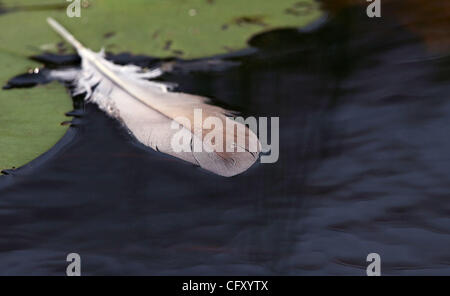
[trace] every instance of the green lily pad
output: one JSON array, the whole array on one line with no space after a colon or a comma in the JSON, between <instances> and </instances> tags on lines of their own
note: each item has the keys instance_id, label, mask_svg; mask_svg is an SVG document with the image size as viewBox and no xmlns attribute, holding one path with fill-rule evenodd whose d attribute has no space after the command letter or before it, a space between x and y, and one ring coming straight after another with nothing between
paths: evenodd
<instances>
[{"instance_id":1,"label":"green lily pad","mask_svg":"<svg viewBox=\"0 0 450 296\"><path fill-rule=\"evenodd\" d=\"M26 164L48 150L63 136L67 129L67 126L61 126L61 122L68 119L64 114L72 109L72 104L71 100L63 86L57 83L53 83L30 89L0 90L0 170L13 168ZM0 81L4 84L10 78L12 73L17 74L26 72L29 67L38 66L33 63L23 58L8 54L0 51ZM11 72L6 71L3 69L7 69Z\"/></svg>"},{"instance_id":2,"label":"green lily pad","mask_svg":"<svg viewBox=\"0 0 450 296\"><path fill-rule=\"evenodd\" d=\"M68 18L66 8L70 3L64 0L0 0L0 29L0 82L3 86L8 79L38 65L28 59L29 56L47 51L72 53L73 49L63 43L61 39L46 23L46 17L53 17L61 23L89 48L98 50L103 47L112 52L129 52L161 57L178 56L185 58L204 57L244 49L247 45L247 41L253 34L282 27L300 27L312 23L322 15L316 0L280 0L274 1L252 0L131 0L82 0L81 17ZM65 120L64 113L71 109L71 101L62 85L52 83L31 89L0 90L0 170L24 165L51 148L64 134L67 128L59 124Z\"/></svg>"},{"instance_id":3,"label":"green lily pad","mask_svg":"<svg viewBox=\"0 0 450 296\"><path fill-rule=\"evenodd\" d=\"M5 7L17 7L17 11L0 16L0 26L2 30L0 37L0 47L6 48L26 54L35 53L44 45L51 49L51 44L56 44L62 40L47 26L45 19L49 16L53 17L66 27L83 43L92 49L97 50L104 46L110 51L115 52L129 51L135 53L163 57L177 55L187 58L203 57L245 48L247 40L256 33L282 27L299 27L307 25L318 19L322 14L318 3L314 0L278 0L274 1L254 0L133 0L129 1L117 0L82 0L81 17L68 18L65 7L56 5L61 2L71 4L62 0L8 0L3 2Z\"/></svg>"}]
</instances>

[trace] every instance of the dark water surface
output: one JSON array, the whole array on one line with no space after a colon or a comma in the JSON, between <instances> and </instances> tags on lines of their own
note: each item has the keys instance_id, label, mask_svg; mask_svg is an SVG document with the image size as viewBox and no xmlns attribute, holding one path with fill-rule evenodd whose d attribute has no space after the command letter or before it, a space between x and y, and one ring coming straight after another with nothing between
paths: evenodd
<instances>
[{"instance_id":1,"label":"dark water surface","mask_svg":"<svg viewBox=\"0 0 450 296\"><path fill-rule=\"evenodd\" d=\"M49 153L31 164L0 178L0 274L65 275L67 253L77 252L82 256L82 275L215 275L365 275L366 256L373 251L381 255L383 275L450 275L450 136L450 59L448 54L431 50L423 36L401 24L394 14L385 13L380 21L367 18L365 8L355 7L330 14L320 27L301 31L293 29L280 30L255 36L250 42L253 49L234 55L194 61L174 61L172 71L163 78L179 83L179 90L211 97L253 116L280 116L280 160L274 164L257 164L243 174L232 178L219 177L165 155L144 148L136 143L116 121L107 117L93 105L82 106L77 98L74 125L62 141ZM112 57L117 63L131 61L141 66L161 62L145 57L120 55Z\"/></svg>"}]
</instances>

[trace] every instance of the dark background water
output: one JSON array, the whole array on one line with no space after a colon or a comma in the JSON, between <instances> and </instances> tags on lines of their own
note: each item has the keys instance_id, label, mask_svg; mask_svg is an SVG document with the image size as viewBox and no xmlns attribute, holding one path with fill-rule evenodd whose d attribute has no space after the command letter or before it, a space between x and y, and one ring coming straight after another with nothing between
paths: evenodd
<instances>
[{"instance_id":1,"label":"dark background water","mask_svg":"<svg viewBox=\"0 0 450 296\"><path fill-rule=\"evenodd\" d=\"M250 40L253 49L233 55L193 61L175 61L173 71L165 75L163 79L179 83L179 90L212 97L253 116L280 116L280 160L273 164L257 164L243 174L232 178L219 177L167 156L144 148L136 143L118 123L106 116L93 105L82 106L76 99L77 116L68 134L53 150L33 163L0 178L0 274L65 275L67 253L77 252L82 256L82 275L227 275L365 275L367 254L374 252L381 254L382 275L450 275L450 205L450 139L448 135L450 123L450 59L446 52L431 50L424 37L416 31L408 29L392 12L377 20L367 18L363 6L332 11L320 26L301 31L293 29L280 30L259 35ZM115 56L116 61L132 61L141 65L154 63L146 57Z\"/></svg>"}]
</instances>

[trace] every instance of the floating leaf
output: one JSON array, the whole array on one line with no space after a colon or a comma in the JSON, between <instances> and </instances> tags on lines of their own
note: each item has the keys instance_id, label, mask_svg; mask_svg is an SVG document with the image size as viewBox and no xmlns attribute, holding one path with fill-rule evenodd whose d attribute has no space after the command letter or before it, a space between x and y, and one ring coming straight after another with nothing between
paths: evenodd
<instances>
[{"instance_id":1,"label":"floating leaf","mask_svg":"<svg viewBox=\"0 0 450 296\"><path fill-rule=\"evenodd\" d=\"M0 25L3 29L0 38L0 44L10 50L19 51L25 54L35 54L42 45L54 44L58 43L58 38L45 24L46 17L53 17L67 27L73 28L73 35L83 36L82 42L93 49L97 50L106 45L106 49L113 52L120 52L124 51L162 57L180 55L184 58L203 57L245 48L247 40L254 34L280 27L301 27L312 23L322 15L318 2L314 0L280 0L274 1L252 0L216 0L212 1L202 0L135 0L131 1L115 0L104 1L98 0L83 1L85 8L81 7L81 18L66 16L66 8L56 5L44 4L39 0L4 0L4 7L17 7L0 17Z\"/></svg>"},{"instance_id":2,"label":"floating leaf","mask_svg":"<svg viewBox=\"0 0 450 296\"><path fill-rule=\"evenodd\" d=\"M72 103L63 86L57 83L52 83L32 89L27 88L10 90L0 90L0 170L21 166L29 162L48 150L63 136L68 127L61 126L61 122L68 119L64 114L72 109ZM11 77L11 73L27 72L28 67L37 65L22 58L0 52L0 80L3 84Z\"/></svg>"}]
</instances>

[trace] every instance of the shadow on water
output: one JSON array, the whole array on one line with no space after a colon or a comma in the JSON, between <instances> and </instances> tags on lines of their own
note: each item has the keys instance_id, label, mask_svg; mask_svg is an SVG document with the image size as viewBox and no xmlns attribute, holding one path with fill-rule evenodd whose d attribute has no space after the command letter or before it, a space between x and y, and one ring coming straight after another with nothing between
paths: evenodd
<instances>
[{"instance_id":1,"label":"shadow on water","mask_svg":"<svg viewBox=\"0 0 450 296\"><path fill-rule=\"evenodd\" d=\"M84 105L80 98L75 98L74 124L60 144L34 163L0 178L0 272L6 274L64 274L67 253L76 252L82 256L83 274L341 274L365 275L366 255L375 251L382 256L382 274L450 274L448 200L450 168L450 141L446 135L450 125L449 78L449 58L429 51L422 37L399 23L393 15L385 14L382 22L367 18L364 11L359 7L342 9L315 30L306 32L294 29L277 30L256 36L249 41L252 49L231 55L191 61L175 59L163 60L126 54L108 57L118 63L132 63L148 67L161 64L168 71L163 78L180 84L178 90L211 97L252 116L280 116L280 160L273 164L258 164L243 174L232 178L219 177L167 156L145 149L136 143L119 124L90 104ZM76 56L47 55L33 57L51 68L79 63ZM29 86L42 82L42 72L13 78L7 87Z\"/></svg>"}]
</instances>

